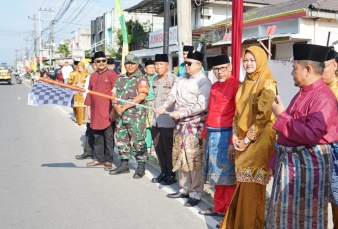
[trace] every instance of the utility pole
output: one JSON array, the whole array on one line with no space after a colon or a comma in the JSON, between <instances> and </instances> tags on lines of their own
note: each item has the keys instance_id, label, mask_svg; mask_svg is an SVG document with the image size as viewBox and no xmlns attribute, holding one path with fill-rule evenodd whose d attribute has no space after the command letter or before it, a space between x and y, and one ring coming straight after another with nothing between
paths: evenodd
<instances>
[{"instance_id":1,"label":"utility pole","mask_svg":"<svg viewBox=\"0 0 338 229\"><path fill-rule=\"evenodd\" d=\"M27 60L29 55L28 48L28 41L32 41L27 39L29 38L27 36L26 40L25 49L25 53Z\"/></svg>"},{"instance_id":2,"label":"utility pole","mask_svg":"<svg viewBox=\"0 0 338 229\"><path fill-rule=\"evenodd\" d=\"M18 51L21 51L19 50L15 50L16 54L15 64L15 68L17 71L18 59Z\"/></svg>"},{"instance_id":3,"label":"utility pole","mask_svg":"<svg viewBox=\"0 0 338 229\"><path fill-rule=\"evenodd\" d=\"M179 63L181 63L184 61L183 58L183 45L192 45L192 36L191 15L191 1L177 1L177 10L178 30L178 43L179 59Z\"/></svg>"},{"instance_id":4,"label":"utility pole","mask_svg":"<svg viewBox=\"0 0 338 229\"><path fill-rule=\"evenodd\" d=\"M163 54L169 54L169 31L170 13L170 0L164 0L164 25L163 29L164 33L163 44Z\"/></svg>"},{"instance_id":5,"label":"utility pole","mask_svg":"<svg viewBox=\"0 0 338 229\"><path fill-rule=\"evenodd\" d=\"M34 24L34 55L38 54L37 53L37 45L36 30L36 21L40 20L35 18L35 14L34 13L34 18L32 18L28 16L28 19L33 20Z\"/></svg>"},{"instance_id":6,"label":"utility pole","mask_svg":"<svg viewBox=\"0 0 338 229\"><path fill-rule=\"evenodd\" d=\"M41 8L37 11L39 11L39 29L40 39L39 41L40 45L39 43L40 50L39 54L40 58L39 57L40 70L42 66L42 42L41 38L42 36L41 25L40 21L41 13L40 13L41 11L46 12L52 12L52 13L51 34L53 31L54 34L54 18L53 20L54 15L54 11L50 10L52 9L47 10L45 7L45 9L41 9ZM53 37L52 33L50 37L51 43L53 38L54 40L54 36ZM52 58L50 55L50 59ZM52 45L51 48L53 48Z\"/></svg>"}]
</instances>

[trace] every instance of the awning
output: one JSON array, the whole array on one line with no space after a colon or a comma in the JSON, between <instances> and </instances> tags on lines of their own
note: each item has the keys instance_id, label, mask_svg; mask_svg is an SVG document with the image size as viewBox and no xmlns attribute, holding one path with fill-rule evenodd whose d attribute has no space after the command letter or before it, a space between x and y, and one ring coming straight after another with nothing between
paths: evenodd
<instances>
[{"instance_id":1,"label":"awning","mask_svg":"<svg viewBox=\"0 0 338 229\"><path fill-rule=\"evenodd\" d=\"M272 42L280 41L281 38L285 38L285 40L292 40L290 39L294 36L296 36L296 34L290 33L286 33L284 34L277 34L270 36L272 38ZM247 37L243 36L242 41L242 43L246 41L252 41L260 39L269 38L265 36L263 37ZM217 46L222 45L231 44L231 38L230 40L224 41L219 41L215 43L214 43L210 46Z\"/></svg>"}]
</instances>

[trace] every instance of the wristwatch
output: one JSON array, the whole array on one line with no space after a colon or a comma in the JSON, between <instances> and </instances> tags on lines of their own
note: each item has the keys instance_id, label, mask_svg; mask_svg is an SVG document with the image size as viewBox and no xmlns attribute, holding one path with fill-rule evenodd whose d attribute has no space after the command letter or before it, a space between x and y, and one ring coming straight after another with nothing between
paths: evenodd
<instances>
[{"instance_id":1,"label":"wristwatch","mask_svg":"<svg viewBox=\"0 0 338 229\"><path fill-rule=\"evenodd\" d=\"M250 139L246 137L243 139L244 144L247 145L252 141L248 140Z\"/></svg>"}]
</instances>

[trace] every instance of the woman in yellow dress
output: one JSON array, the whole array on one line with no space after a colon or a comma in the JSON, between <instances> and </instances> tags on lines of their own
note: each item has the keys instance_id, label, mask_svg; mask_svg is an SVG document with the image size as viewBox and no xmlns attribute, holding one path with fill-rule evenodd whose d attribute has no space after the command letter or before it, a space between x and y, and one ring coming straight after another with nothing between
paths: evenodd
<instances>
[{"instance_id":1,"label":"woman in yellow dress","mask_svg":"<svg viewBox=\"0 0 338 229\"><path fill-rule=\"evenodd\" d=\"M74 96L74 102L73 109L75 120L75 122L79 125L86 124L85 117L85 110L86 106L84 104L84 98L82 93L75 93ZM78 68L70 74L68 81L68 84L75 86L82 87L84 86L88 73L86 69L85 65L82 61L78 63Z\"/></svg>"},{"instance_id":2,"label":"woman in yellow dress","mask_svg":"<svg viewBox=\"0 0 338 229\"><path fill-rule=\"evenodd\" d=\"M257 46L251 46L242 53L243 65L246 72L246 76L236 95L236 110L233 123L233 144L236 150L235 157L235 167L237 183L235 192L232 199L230 206L221 226L222 229L229 228L239 229L250 228L260 229L264 228L264 219L266 186L270 180L271 174L268 165L268 161L274 151L274 144L276 137L276 133L272 128L274 121L274 116L271 109L272 103L276 95L276 83L268 66L267 55L264 50Z\"/></svg>"}]
</instances>

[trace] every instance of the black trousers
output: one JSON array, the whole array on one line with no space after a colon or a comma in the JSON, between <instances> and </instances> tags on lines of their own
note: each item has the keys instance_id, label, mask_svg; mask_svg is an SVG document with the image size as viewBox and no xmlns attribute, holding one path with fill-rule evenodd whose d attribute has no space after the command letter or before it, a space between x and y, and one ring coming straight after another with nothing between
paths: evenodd
<instances>
[{"instance_id":1,"label":"black trousers","mask_svg":"<svg viewBox=\"0 0 338 229\"><path fill-rule=\"evenodd\" d=\"M84 147L84 154L87 155L92 156L93 158L94 142L94 137L92 128L90 127L90 123L87 123L86 126L87 130L86 128L85 137L86 137Z\"/></svg>"},{"instance_id":2,"label":"black trousers","mask_svg":"<svg viewBox=\"0 0 338 229\"><path fill-rule=\"evenodd\" d=\"M94 148L96 156L96 160L100 162L108 162L112 163L113 161L114 147L114 136L115 122L109 126L105 129L101 130L94 130L93 128L93 134L95 139L94 142Z\"/></svg>"},{"instance_id":3,"label":"black trousers","mask_svg":"<svg viewBox=\"0 0 338 229\"><path fill-rule=\"evenodd\" d=\"M173 138L173 128L165 128L152 126L151 133L152 131L152 137L156 153L159 160L159 163L162 169L167 167L168 171L172 171L173 166L172 165L172 158Z\"/></svg>"}]
</instances>

